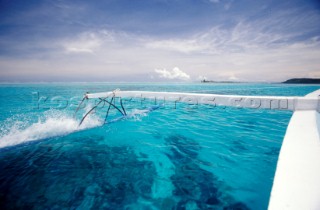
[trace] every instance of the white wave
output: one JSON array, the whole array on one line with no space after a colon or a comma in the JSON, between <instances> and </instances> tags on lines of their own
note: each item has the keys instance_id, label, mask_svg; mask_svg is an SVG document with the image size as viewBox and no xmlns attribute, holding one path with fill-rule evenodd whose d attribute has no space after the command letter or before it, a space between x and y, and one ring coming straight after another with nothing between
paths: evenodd
<instances>
[{"instance_id":1,"label":"white wave","mask_svg":"<svg viewBox=\"0 0 320 210\"><path fill-rule=\"evenodd\" d=\"M128 116L128 118L131 118L136 121L141 121L141 118L147 116L147 114L149 111L150 110L145 110L133 109L132 111Z\"/></svg>"},{"instance_id":2,"label":"white wave","mask_svg":"<svg viewBox=\"0 0 320 210\"><path fill-rule=\"evenodd\" d=\"M88 116L81 126L78 126L79 122L73 118L66 115L62 113L50 113L45 116L44 119L39 119L38 122L32 124L28 126L20 126L26 123L21 121L15 121L13 125L8 128L1 128L1 130L6 130L5 134L0 135L0 148L20 144L25 142L38 140L58 136L66 135L71 133L77 131L94 127L102 125L102 121L97 117L93 115L92 116Z\"/></svg>"},{"instance_id":3,"label":"white wave","mask_svg":"<svg viewBox=\"0 0 320 210\"><path fill-rule=\"evenodd\" d=\"M104 121L97 116L98 115L92 114L88 115L81 125L79 127L79 121L75 119L63 112L55 111L49 111L44 113L44 117L38 119L38 121L32 123L26 119L21 120L17 120L16 118L12 118L7 120L10 125L0 126L0 130L2 134L0 134L0 148L17 145L26 142L44 139L53 137L66 135L77 131L95 127L103 125ZM146 116L148 112L158 108L158 106L156 106L143 110L134 109L131 113L124 117L123 116L112 120L109 122L114 122L123 119L133 118L135 121L139 121L142 117ZM92 108L88 106L85 111L85 113ZM17 119L21 119L21 115Z\"/></svg>"}]
</instances>

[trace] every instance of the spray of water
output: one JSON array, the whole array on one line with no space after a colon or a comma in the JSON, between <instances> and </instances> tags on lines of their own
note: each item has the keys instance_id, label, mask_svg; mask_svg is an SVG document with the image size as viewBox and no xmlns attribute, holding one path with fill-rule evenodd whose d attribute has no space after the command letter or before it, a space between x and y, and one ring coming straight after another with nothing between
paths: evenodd
<instances>
[{"instance_id":1,"label":"spray of water","mask_svg":"<svg viewBox=\"0 0 320 210\"><path fill-rule=\"evenodd\" d=\"M22 120L16 120L17 117L13 117L15 120L10 119L6 122L12 122L1 125L0 144L0 148L11 146L30 141L38 140L58 136L66 135L73 132L90 128L96 127L102 125L102 120L98 117L94 115L88 117L84 123L80 126L78 121L66 113L59 111L50 111L44 113L44 115L38 118L37 122L34 122L34 119L28 118L26 117Z\"/></svg>"},{"instance_id":2,"label":"spray of water","mask_svg":"<svg viewBox=\"0 0 320 210\"><path fill-rule=\"evenodd\" d=\"M4 123L0 126L1 135L0 133L0 148L17 145L26 142L50 138L53 137L66 135L77 131L102 126L104 122L103 118L102 118L95 114L91 114L85 119L83 123L79 126L79 120L74 119L71 114L61 111L53 110L42 113L41 117L37 116L36 122L33 116L16 116L9 119ZM116 118L110 122L118 121L122 119L126 119L130 118L136 121L139 121L141 117L146 116L150 109L140 110L134 109L125 117ZM90 107L86 108L90 110Z\"/></svg>"}]
</instances>

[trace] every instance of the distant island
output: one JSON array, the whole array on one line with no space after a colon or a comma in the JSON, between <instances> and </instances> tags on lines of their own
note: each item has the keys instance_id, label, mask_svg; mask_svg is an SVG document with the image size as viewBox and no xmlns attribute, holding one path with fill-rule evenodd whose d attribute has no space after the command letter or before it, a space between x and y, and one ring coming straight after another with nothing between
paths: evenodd
<instances>
[{"instance_id":1,"label":"distant island","mask_svg":"<svg viewBox=\"0 0 320 210\"><path fill-rule=\"evenodd\" d=\"M294 78L287 80L280 83L289 84L320 84L320 78ZM201 80L201 83L245 83L247 82L239 81L220 81L208 80L205 79Z\"/></svg>"},{"instance_id":2,"label":"distant island","mask_svg":"<svg viewBox=\"0 0 320 210\"><path fill-rule=\"evenodd\" d=\"M281 83L292 84L320 84L320 77L319 79L317 78L318 79L312 78L292 78L294 79L290 79L283 82Z\"/></svg>"},{"instance_id":3,"label":"distant island","mask_svg":"<svg viewBox=\"0 0 320 210\"><path fill-rule=\"evenodd\" d=\"M243 82L235 81L217 81L207 80L203 79L205 80L201 80L201 83L241 83Z\"/></svg>"}]
</instances>

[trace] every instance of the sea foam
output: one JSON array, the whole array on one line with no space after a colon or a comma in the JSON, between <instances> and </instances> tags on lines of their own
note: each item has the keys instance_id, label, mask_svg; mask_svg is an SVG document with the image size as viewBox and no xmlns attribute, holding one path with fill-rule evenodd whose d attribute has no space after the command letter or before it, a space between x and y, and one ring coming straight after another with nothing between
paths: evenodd
<instances>
[{"instance_id":1,"label":"sea foam","mask_svg":"<svg viewBox=\"0 0 320 210\"><path fill-rule=\"evenodd\" d=\"M10 125L4 125L1 127L2 133L0 136L0 148L11 146L31 141L66 135L76 131L82 130L95 127L102 125L103 121L96 116L92 115L88 116L84 122L80 127L78 120L77 120L62 112L51 112L46 114L41 118L39 117L38 121L31 123L27 121L16 120Z\"/></svg>"},{"instance_id":2,"label":"sea foam","mask_svg":"<svg viewBox=\"0 0 320 210\"><path fill-rule=\"evenodd\" d=\"M0 148L17 145L26 142L44 139L53 137L66 135L77 131L96 127L101 126L105 123L103 119L97 115L93 114L88 115L79 127L79 120L76 119L70 116L71 115L61 111L49 111L45 112L43 117L38 117L38 122L33 122L24 116L22 120L16 120L20 117L13 117L7 120L9 123L5 125L0 125L0 129L2 134L0 134ZM152 109L148 109L142 110L134 109L124 117L123 116L115 118L110 121L107 121L107 123L115 122L124 119L132 118L135 121L139 121L142 117L146 116L148 112L152 111ZM86 109L90 110L90 107Z\"/></svg>"}]
</instances>

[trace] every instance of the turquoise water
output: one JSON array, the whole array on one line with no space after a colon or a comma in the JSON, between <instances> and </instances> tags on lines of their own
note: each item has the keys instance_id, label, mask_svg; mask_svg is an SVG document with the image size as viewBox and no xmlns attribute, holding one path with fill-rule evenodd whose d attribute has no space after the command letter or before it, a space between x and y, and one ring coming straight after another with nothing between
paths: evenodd
<instances>
[{"instance_id":1,"label":"turquoise water","mask_svg":"<svg viewBox=\"0 0 320 210\"><path fill-rule=\"evenodd\" d=\"M189 84L109 83L46 83L42 84L0 84L0 203L1 209L162 209L267 209L268 202L278 156L284 134L292 113L288 111L245 109L189 104L166 102L164 106L151 112L145 111L156 103L152 100L127 100L123 102L130 117L111 123L103 124L107 107L100 107L78 127L79 119L97 102L93 100L86 103L74 119L73 114L84 93L110 91L118 88L124 90L172 91L206 93L248 95L274 95L301 96L320 88L320 86L312 86L272 84ZM116 119L120 115L113 108L108 119ZM162 100L155 104L163 104Z\"/></svg>"}]
</instances>

